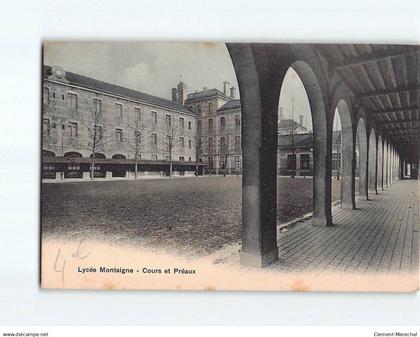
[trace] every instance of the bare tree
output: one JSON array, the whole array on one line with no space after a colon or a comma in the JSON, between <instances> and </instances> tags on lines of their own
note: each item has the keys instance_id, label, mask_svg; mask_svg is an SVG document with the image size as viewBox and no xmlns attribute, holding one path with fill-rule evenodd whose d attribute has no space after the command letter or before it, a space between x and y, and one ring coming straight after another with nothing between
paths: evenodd
<instances>
[{"instance_id":1,"label":"bare tree","mask_svg":"<svg viewBox=\"0 0 420 337\"><path fill-rule=\"evenodd\" d=\"M337 171L336 175L336 179L338 180L340 179L341 161L341 136L342 138L341 130L337 130L339 133L336 138L333 131L333 137L335 137L333 140L333 146L335 146L336 152L336 171Z\"/></svg>"},{"instance_id":2,"label":"bare tree","mask_svg":"<svg viewBox=\"0 0 420 337\"><path fill-rule=\"evenodd\" d=\"M128 147L128 151L133 154L135 161L135 180L138 176L138 162L140 158L140 154L144 143L144 135L145 127L141 120L140 116L137 116L133 127L128 128L132 131L132 138L129 134L126 140Z\"/></svg>"},{"instance_id":3,"label":"bare tree","mask_svg":"<svg viewBox=\"0 0 420 337\"><path fill-rule=\"evenodd\" d=\"M174 151L178 146L182 145L180 140L182 133L181 127L178 122L176 124L173 112L171 115L167 115L166 126L166 133L167 131L166 137L163 138L163 144L168 155L170 164L169 171L169 176L172 177L173 169L173 157Z\"/></svg>"},{"instance_id":4,"label":"bare tree","mask_svg":"<svg viewBox=\"0 0 420 337\"><path fill-rule=\"evenodd\" d=\"M288 140L289 146L292 152L292 178L295 178L296 172L296 126L294 120L294 101L292 98L292 116L291 121L288 128Z\"/></svg>"},{"instance_id":5,"label":"bare tree","mask_svg":"<svg viewBox=\"0 0 420 337\"><path fill-rule=\"evenodd\" d=\"M50 120L45 117L51 116L55 114L55 99L52 98L49 94L49 89L47 88L43 88L42 111L43 122L42 127L42 135L49 138L51 129ZM50 145L48 141L46 145Z\"/></svg>"},{"instance_id":6,"label":"bare tree","mask_svg":"<svg viewBox=\"0 0 420 337\"><path fill-rule=\"evenodd\" d=\"M94 98L91 102L85 102L87 107L88 107L86 113L87 119L84 118L83 113L81 120L84 125L88 131L88 136L87 147L91 153L91 157L90 178L94 180L95 162L98 148L105 146L104 142L102 126L104 122L104 116L102 106L102 100L98 98Z\"/></svg>"},{"instance_id":7,"label":"bare tree","mask_svg":"<svg viewBox=\"0 0 420 337\"><path fill-rule=\"evenodd\" d=\"M223 163L222 168L223 172L223 176L226 176L226 172L228 164L228 161L230 153L230 138L229 125L227 125L227 132L220 136L219 144L219 148L220 158L223 159Z\"/></svg>"},{"instance_id":8,"label":"bare tree","mask_svg":"<svg viewBox=\"0 0 420 337\"><path fill-rule=\"evenodd\" d=\"M196 168L195 169L195 173L196 177L198 177L199 163L202 153L202 145L203 147L202 140L199 134L199 130L196 130L194 137L194 143Z\"/></svg>"}]
</instances>

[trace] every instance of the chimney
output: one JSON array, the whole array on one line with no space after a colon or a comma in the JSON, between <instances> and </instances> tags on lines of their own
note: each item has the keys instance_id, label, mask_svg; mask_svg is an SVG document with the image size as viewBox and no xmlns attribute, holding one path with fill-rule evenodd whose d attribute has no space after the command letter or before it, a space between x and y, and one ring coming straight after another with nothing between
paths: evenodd
<instances>
[{"instance_id":1,"label":"chimney","mask_svg":"<svg viewBox=\"0 0 420 337\"><path fill-rule=\"evenodd\" d=\"M186 91L187 87L184 82L180 81L178 85L177 86L177 99L180 104L184 105L184 103L186 99L187 95Z\"/></svg>"},{"instance_id":2,"label":"chimney","mask_svg":"<svg viewBox=\"0 0 420 337\"><path fill-rule=\"evenodd\" d=\"M235 99L235 87L232 86L230 89L230 97L233 99Z\"/></svg>"},{"instance_id":3,"label":"chimney","mask_svg":"<svg viewBox=\"0 0 420 337\"><path fill-rule=\"evenodd\" d=\"M228 95L229 82L225 81L223 83L223 93L225 96L229 96Z\"/></svg>"},{"instance_id":4,"label":"chimney","mask_svg":"<svg viewBox=\"0 0 420 337\"><path fill-rule=\"evenodd\" d=\"M208 87L204 86L203 89L203 91L207 91L208 89Z\"/></svg>"},{"instance_id":5,"label":"chimney","mask_svg":"<svg viewBox=\"0 0 420 337\"><path fill-rule=\"evenodd\" d=\"M177 90L176 88L172 88L172 101L176 102L178 101L177 96Z\"/></svg>"},{"instance_id":6,"label":"chimney","mask_svg":"<svg viewBox=\"0 0 420 337\"><path fill-rule=\"evenodd\" d=\"M300 115L299 118L299 122L302 127L303 125L303 115Z\"/></svg>"}]
</instances>

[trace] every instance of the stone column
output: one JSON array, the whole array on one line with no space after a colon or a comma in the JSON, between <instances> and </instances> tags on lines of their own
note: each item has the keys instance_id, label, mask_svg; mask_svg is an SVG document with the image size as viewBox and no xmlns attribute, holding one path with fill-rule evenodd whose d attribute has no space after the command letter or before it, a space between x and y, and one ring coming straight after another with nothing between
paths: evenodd
<instances>
[{"instance_id":1,"label":"stone column","mask_svg":"<svg viewBox=\"0 0 420 337\"><path fill-rule=\"evenodd\" d=\"M242 145L243 165L242 188L242 235L241 264L257 267L261 267L277 260L278 256L277 239L276 241L277 227L276 209L277 181L276 166L277 156L277 121L279 94L282 81L288 66L289 45L264 44L227 44L234 67L238 82L241 100L242 112Z\"/></svg>"},{"instance_id":2,"label":"stone column","mask_svg":"<svg viewBox=\"0 0 420 337\"><path fill-rule=\"evenodd\" d=\"M376 190L384 190L383 181L383 145L382 138L380 135L378 138L378 144L377 149L378 147L377 154L377 185Z\"/></svg>"},{"instance_id":3,"label":"stone column","mask_svg":"<svg viewBox=\"0 0 420 337\"><path fill-rule=\"evenodd\" d=\"M355 209L355 170L356 166L355 149L355 138L352 131L351 127L342 127L342 147L341 151L342 155L341 182L341 208L348 209Z\"/></svg>"},{"instance_id":4,"label":"stone column","mask_svg":"<svg viewBox=\"0 0 420 337\"><path fill-rule=\"evenodd\" d=\"M368 167L369 165L368 172L368 187L369 191L373 194L377 194L377 174L376 176L377 170L377 145L375 131L372 129L370 133L369 140L369 146Z\"/></svg>"}]
</instances>

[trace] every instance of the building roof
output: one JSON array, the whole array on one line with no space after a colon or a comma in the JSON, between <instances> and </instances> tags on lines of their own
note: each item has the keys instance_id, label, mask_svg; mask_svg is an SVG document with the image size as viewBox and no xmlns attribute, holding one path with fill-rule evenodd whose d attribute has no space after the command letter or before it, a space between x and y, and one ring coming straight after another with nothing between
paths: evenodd
<instances>
[{"instance_id":1,"label":"building roof","mask_svg":"<svg viewBox=\"0 0 420 337\"><path fill-rule=\"evenodd\" d=\"M306 127L305 127L299 123L290 119L282 119L284 120L279 120L278 127L280 129L287 129L291 127L293 124L295 128L297 128L302 127L306 129Z\"/></svg>"},{"instance_id":2,"label":"building roof","mask_svg":"<svg viewBox=\"0 0 420 337\"><path fill-rule=\"evenodd\" d=\"M229 101L219 108L218 111L223 111L233 109L239 109L241 108L241 104L240 99L235 99L237 100L233 100Z\"/></svg>"},{"instance_id":3,"label":"building roof","mask_svg":"<svg viewBox=\"0 0 420 337\"><path fill-rule=\"evenodd\" d=\"M305 133L303 134L295 134L294 137L295 147L306 147L311 148L313 143L313 134L311 133ZM278 146L281 147L287 147L291 146L291 140L290 135L278 135Z\"/></svg>"},{"instance_id":4,"label":"building roof","mask_svg":"<svg viewBox=\"0 0 420 337\"><path fill-rule=\"evenodd\" d=\"M147 94L142 92L116 85L74 73L66 71L64 77L68 80L69 84L75 85L107 93L126 97L130 99L141 101L149 104L180 111L191 114L195 113L188 108L176 102L159 97ZM51 75L52 66L44 65L43 70L43 77L47 77Z\"/></svg>"},{"instance_id":5,"label":"building roof","mask_svg":"<svg viewBox=\"0 0 420 337\"><path fill-rule=\"evenodd\" d=\"M218 96L219 96L226 99L231 100L231 98L223 94L220 90L216 89L207 89L209 90L204 90L199 92L193 93L191 93L187 95L187 100L185 101L190 101L199 100L211 97Z\"/></svg>"}]
</instances>

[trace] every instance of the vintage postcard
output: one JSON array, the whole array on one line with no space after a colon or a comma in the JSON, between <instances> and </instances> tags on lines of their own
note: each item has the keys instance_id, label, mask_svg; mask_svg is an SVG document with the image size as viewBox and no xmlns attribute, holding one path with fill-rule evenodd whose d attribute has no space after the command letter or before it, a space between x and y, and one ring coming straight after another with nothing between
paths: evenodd
<instances>
[{"instance_id":1,"label":"vintage postcard","mask_svg":"<svg viewBox=\"0 0 420 337\"><path fill-rule=\"evenodd\" d=\"M347 291L416 291L419 286L419 228L420 184L418 171L420 154L420 46L381 44L334 44L122 42L44 41L43 46L42 82L41 217L41 286L45 288L84 289L133 289Z\"/></svg>"}]
</instances>

